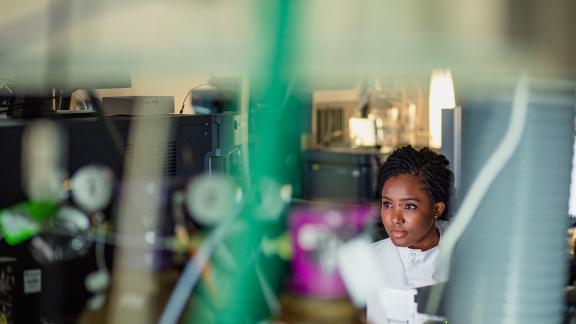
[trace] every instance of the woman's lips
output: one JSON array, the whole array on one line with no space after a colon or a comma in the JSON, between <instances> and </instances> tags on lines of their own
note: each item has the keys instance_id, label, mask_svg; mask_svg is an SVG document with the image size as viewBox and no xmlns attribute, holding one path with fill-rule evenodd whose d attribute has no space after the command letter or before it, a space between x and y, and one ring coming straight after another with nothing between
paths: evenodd
<instances>
[{"instance_id":1,"label":"woman's lips","mask_svg":"<svg viewBox=\"0 0 576 324\"><path fill-rule=\"evenodd\" d=\"M408 234L408 232L407 231L399 230L392 230L390 233L390 235L392 238L399 239L406 237Z\"/></svg>"}]
</instances>

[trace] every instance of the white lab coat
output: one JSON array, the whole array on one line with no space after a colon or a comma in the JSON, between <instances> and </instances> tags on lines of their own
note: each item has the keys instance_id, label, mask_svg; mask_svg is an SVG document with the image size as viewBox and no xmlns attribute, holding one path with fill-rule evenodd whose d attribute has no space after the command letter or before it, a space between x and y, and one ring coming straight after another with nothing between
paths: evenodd
<instances>
[{"instance_id":1,"label":"white lab coat","mask_svg":"<svg viewBox=\"0 0 576 324\"><path fill-rule=\"evenodd\" d=\"M382 286L377 289L380 291L384 289L397 289L406 290L433 285L439 283L435 276L438 267L439 247L437 246L426 251L395 246L390 239L385 239L371 244L371 251L376 261L382 281ZM385 322L386 316L385 312L378 296L374 295L367 298L367 318L370 323L376 323ZM442 238L442 234L447 226L448 222L444 221L437 221L436 225L440 233L440 241Z\"/></svg>"}]
</instances>

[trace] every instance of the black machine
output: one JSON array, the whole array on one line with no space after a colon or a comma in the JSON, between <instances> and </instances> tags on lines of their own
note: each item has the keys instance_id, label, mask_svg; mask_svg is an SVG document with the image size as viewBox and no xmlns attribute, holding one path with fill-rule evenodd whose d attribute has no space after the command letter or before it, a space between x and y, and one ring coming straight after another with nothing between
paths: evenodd
<instances>
[{"instance_id":1,"label":"black machine","mask_svg":"<svg viewBox=\"0 0 576 324\"><path fill-rule=\"evenodd\" d=\"M378 168L385 157L378 152L358 151L351 150L347 151L308 150L304 152L303 156L304 162L304 178L303 195L305 199L327 201L339 203L368 203L374 201L376 189L376 184Z\"/></svg>"},{"instance_id":2,"label":"black machine","mask_svg":"<svg viewBox=\"0 0 576 324\"><path fill-rule=\"evenodd\" d=\"M14 246L10 246L0 239L0 257L9 257L0 266L0 270L10 266L15 272L15 288L10 294L12 302L19 305L12 308L12 322L17 323L37 323L44 321L59 323L75 322L83 309L89 296L84 284L85 276L96 269L94 257L91 253L75 259L54 264L38 264L30 254L30 246L27 242ZM185 185L190 178L205 172L221 172L241 177L243 173L242 164L245 140L242 134L243 117L237 114L220 114L216 115L170 115L149 117L145 118L170 118L170 134L166 150L163 174L167 187L176 187ZM122 179L124 165L122 157L117 154L111 141L99 119L94 117L57 119L57 123L67 132L68 141L67 168L70 176L81 167L95 163L105 165L112 169L117 179ZM18 119L0 119L0 210L27 200L21 182L21 143L24 130L34 120ZM127 143L133 116L108 116L110 120L117 130L124 143ZM25 293L19 290L25 277L25 272L37 274L40 288L32 293ZM137 150L146 150L145 143L142 148L126 147L125 155ZM107 217L114 212L113 202L111 207L105 212ZM0 308L0 314L7 311ZM146 163L146 161L136 161L136 163ZM21 307L23 303L27 304L25 308Z\"/></svg>"},{"instance_id":3,"label":"black machine","mask_svg":"<svg viewBox=\"0 0 576 324\"><path fill-rule=\"evenodd\" d=\"M186 179L205 171L220 170L227 173L235 173L233 169L240 167L239 162L243 144L239 138L241 115L170 115L171 133L166 152L164 175L172 179ZM93 163L103 164L111 168L120 180L123 169L123 162L114 152L112 143L97 117L59 119L58 123L66 130L69 139L68 156L68 170L71 175L81 167ZM2 182L0 189L0 208L4 208L26 199L21 184L21 140L25 127L32 121L17 119L0 120L0 178ZM127 116L109 116L126 144L132 118ZM156 116L151 118L165 118Z\"/></svg>"}]
</instances>

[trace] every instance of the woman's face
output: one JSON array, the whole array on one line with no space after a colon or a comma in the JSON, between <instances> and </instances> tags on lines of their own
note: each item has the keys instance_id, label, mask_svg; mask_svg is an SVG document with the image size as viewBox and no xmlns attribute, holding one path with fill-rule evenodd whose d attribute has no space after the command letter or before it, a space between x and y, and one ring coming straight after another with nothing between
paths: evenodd
<instances>
[{"instance_id":1,"label":"woman's face","mask_svg":"<svg viewBox=\"0 0 576 324\"><path fill-rule=\"evenodd\" d=\"M438 244L439 237L434 225L437 218L441 216L445 208L445 203L441 202L436 203L430 198L425 189L423 182L418 176L403 174L388 179L383 185L381 193L381 219L388 234L393 243L397 246L423 250L427 250L432 248Z\"/></svg>"}]
</instances>

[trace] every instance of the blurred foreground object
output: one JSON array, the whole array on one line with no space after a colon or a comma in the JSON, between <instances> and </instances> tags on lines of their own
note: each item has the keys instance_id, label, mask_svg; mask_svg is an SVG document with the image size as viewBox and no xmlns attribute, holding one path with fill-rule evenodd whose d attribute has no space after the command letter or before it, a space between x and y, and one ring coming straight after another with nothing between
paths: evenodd
<instances>
[{"instance_id":1,"label":"blurred foreground object","mask_svg":"<svg viewBox=\"0 0 576 324\"><path fill-rule=\"evenodd\" d=\"M567 259L564 234L568 225L567 218L568 195L574 126L574 83L529 79L526 116L516 126L523 133L519 144L484 196L474 218L462 235L454 252L447 294L448 320L458 323L528 323L561 322ZM487 90L468 97L463 105L462 176L462 190L466 195L476 194L470 191L476 176L494 150L501 141L511 115L511 92L506 89L483 89Z\"/></svg>"},{"instance_id":2,"label":"blurred foreground object","mask_svg":"<svg viewBox=\"0 0 576 324\"><path fill-rule=\"evenodd\" d=\"M365 225L372 214L371 206L359 206L346 208L299 207L290 214L290 228L293 239L294 256L293 261L293 277L291 283L291 290L301 295L322 298L341 298L348 295L338 270L338 250L345 242L363 231Z\"/></svg>"},{"instance_id":3,"label":"blurred foreground object","mask_svg":"<svg viewBox=\"0 0 576 324\"><path fill-rule=\"evenodd\" d=\"M42 200L58 202L65 198L64 189L64 181L67 175L67 165L68 141L66 132L61 127L61 126L50 120L41 120L31 123L25 130L22 139L22 179L23 187L27 194L29 199L36 200Z\"/></svg>"}]
</instances>

